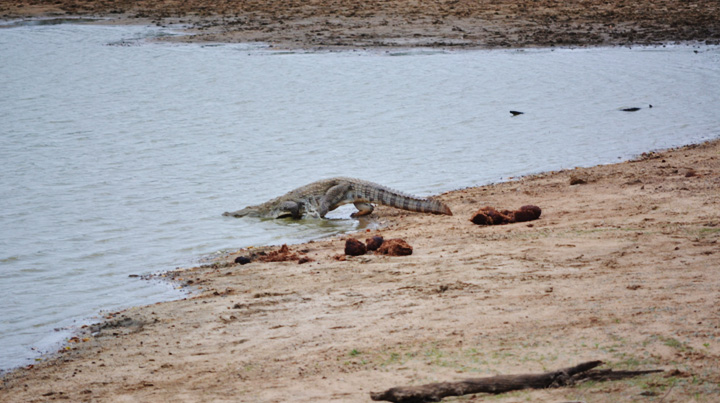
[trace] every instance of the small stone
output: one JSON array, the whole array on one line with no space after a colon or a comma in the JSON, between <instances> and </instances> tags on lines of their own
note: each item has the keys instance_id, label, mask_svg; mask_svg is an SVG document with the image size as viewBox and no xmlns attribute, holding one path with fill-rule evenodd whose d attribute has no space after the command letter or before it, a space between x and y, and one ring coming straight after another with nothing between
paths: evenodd
<instances>
[{"instance_id":1,"label":"small stone","mask_svg":"<svg viewBox=\"0 0 720 403\"><path fill-rule=\"evenodd\" d=\"M366 239L367 250L370 251L374 251L376 250L383 244L384 240L382 236L373 236L373 237Z\"/></svg>"},{"instance_id":2,"label":"small stone","mask_svg":"<svg viewBox=\"0 0 720 403\"><path fill-rule=\"evenodd\" d=\"M392 256L404 256L411 255L413 251L412 247L406 242L402 239L393 239L385 240L377 251L378 253L387 255Z\"/></svg>"},{"instance_id":3,"label":"small stone","mask_svg":"<svg viewBox=\"0 0 720 403\"><path fill-rule=\"evenodd\" d=\"M367 252L367 248L365 244L358 240L354 238L350 238L346 240L345 247L345 255L356 256L362 255Z\"/></svg>"},{"instance_id":4,"label":"small stone","mask_svg":"<svg viewBox=\"0 0 720 403\"><path fill-rule=\"evenodd\" d=\"M471 220L474 224L481 225L492 225L493 221L491 217L485 212L481 210L479 210L479 211L475 213L471 219Z\"/></svg>"},{"instance_id":5,"label":"small stone","mask_svg":"<svg viewBox=\"0 0 720 403\"><path fill-rule=\"evenodd\" d=\"M240 256L236 258L235 257L234 263L238 264L243 265L250 263L251 263L251 259L245 256Z\"/></svg>"},{"instance_id":6,"label":"small stone","mask_svg":"<svg viewBox=\"0 0 720 403\"><path fill-rule=\"evenodd\" d=\"M514 212L514 217L516 222L523 222L535 220L539 218L542 211L540 207L533 205L527 205L520 207L520 209Z\"/></svg>"}]
</instances>

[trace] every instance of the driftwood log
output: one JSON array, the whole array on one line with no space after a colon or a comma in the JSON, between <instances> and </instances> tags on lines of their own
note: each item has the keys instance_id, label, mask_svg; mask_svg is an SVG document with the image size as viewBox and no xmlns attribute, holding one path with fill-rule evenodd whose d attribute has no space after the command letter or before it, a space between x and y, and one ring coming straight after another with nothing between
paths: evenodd
<instances>
[{"instance_id":1,"label":"driftwood log","mask_svg":"<svg viewBox=\"0 0 720 403\"><path fill-rule=\"evenodd\" d=\"M581 380L593 380L598 381L623 379L649 373L661 372L663 370L631 371L591 370L602 364L602 361L593 361L580 364L576 366L539 374L500 375L492 377L468 379L460 382L444 382L415 386L395 387L382 392L370 392L372 400L408 403L438 402L446 397L477 393L483 393L498 394L521 389L538 389L569 386Z\"/></svg>"}]
</instances>

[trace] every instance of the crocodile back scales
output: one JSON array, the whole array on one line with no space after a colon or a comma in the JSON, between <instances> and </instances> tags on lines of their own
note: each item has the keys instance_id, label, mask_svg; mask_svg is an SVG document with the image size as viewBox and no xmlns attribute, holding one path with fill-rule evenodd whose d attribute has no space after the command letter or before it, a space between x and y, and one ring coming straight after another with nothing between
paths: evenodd
<instances>
[{"instance_id":1,"label":"crocodile back scales","mask_svg":"<svg viewBox=\"0 0 720 403\"><path fill-rule=\"evenodd\" d=\"M334 178L339 181L346 181L352 184L349 197L359 201L380 204L409 211L427 213L452 215L450 209L444 204L438 200L429 198L422 198L392 189L372 182L351 178Z\"/></svg>"}]
</instances>

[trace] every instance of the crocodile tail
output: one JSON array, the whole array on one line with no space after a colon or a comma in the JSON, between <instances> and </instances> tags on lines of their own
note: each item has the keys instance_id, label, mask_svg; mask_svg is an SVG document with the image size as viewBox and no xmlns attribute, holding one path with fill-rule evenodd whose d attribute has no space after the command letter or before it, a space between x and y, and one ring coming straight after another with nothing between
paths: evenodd
<instances>
[{"instance_id":1,"label":"crocodile tail","mask_svg":"<svg viewBox=\"0 0 720 403\"><path fill-rule=\"evenodd\" d=\"M376 184L367 182L353 184L354 191L356 196L369 202L393 207L409 211L438 214L453 215L448 206L436 199L432 198L422 198L404 193Z\"/></svg>"},{"instance_id":2,"label":"crocodile tail","mask_svg":"<svg viewBox=\"0 0 720 403\"><path fill-rule=\"evenodd\" d=\"M432 204L431 210L432 209L430 212L437 214L453 215L453 214L450 209L447 205L438 200L433 198L428 198L430 199L426 200Z\"/></svg>"},{"instance_id":3,"label":"crocodile tail","mask_svg":"<svg viewBox=\"0 0 720 403\"><path fill-rule=\"evenodd\" d=\"M448 206L436 199L430 198L426 199L405 195L400 195L398 196L392 195L387 202L378 202L380 203L405 210L424 213L441 214L452 215L452 213Z\"/></svg>"}]
</instances>

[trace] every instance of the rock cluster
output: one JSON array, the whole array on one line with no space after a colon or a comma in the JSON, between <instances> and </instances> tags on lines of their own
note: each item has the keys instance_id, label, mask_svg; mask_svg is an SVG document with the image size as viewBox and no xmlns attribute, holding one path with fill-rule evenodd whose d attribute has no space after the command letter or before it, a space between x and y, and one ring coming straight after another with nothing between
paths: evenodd
<instances>
[{"instance_id":1,"label":"rock cluster","mask_svg":"<svg viewBox=\"0 0 720 403\"><path fill-rule=\"evenodd\" d=\"M345 249L345 255L353 256L357 256L365 254L370 251L375 251L376 254L381 254L391 256L406 256L412 254L413 249L407 242L402 239L393 239L385 240L380 236L374 236L365 240L367 241L364 243L354 238L350 238L346 240Z\"/></svg>"},{"instance_id":2,"label":"rock cluster","mask_svg":"<svg viewBox=\"0 0 720 403\"><path fill-rule=\"evenodd\" d=\"M472 216L471 220L474 224L481 225L497 225L508 224L518 222L523 222L535 220L539 218L541 214L541 208L534 205L525 205L514 211L506 210L499 211L492 207L488 206L484 207L479 210Z\"/></svg>"},{"instance_id":3,"label":"rock cluster","mask_svg":"<svg viewBox=\"0 0 720 403\"><path fill-rule=\"evenodd\" d=\"M295 252L291 251L287 244L283 244L280 249L268 252L261 251L261 252L251 254L250 256L240 256L234 259L235 264L245 265L254 261L265 262L275 262L296 261L300 264L311 262L314 260L304 255L306 254L302 252Z\"/></svg>"}]
</instances>

